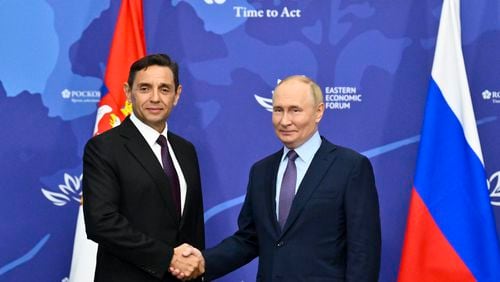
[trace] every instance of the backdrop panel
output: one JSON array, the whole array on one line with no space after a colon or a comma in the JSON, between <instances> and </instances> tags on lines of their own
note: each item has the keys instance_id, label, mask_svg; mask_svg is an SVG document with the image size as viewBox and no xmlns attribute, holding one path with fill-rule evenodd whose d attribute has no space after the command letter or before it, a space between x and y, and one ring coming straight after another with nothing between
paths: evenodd
<instances>
[{"instance_id":1,"label":"backdrop panel","mask_svg":"<svg viewBox=\"0 0 500 282\"><path fill-rule=\"evenodd\" d=\"M236 219L245 193L249 169L254 162L279 149L280 145L273 132L268 101L278 80L292 74L304 74L316 80L323 90L327 109L319 132L335 143L353 148L369 157L374 166L380 201L383 238L381 281L394 281L397 277L423 112L442 2L438 0L365 1L260 0L256 1L230 0L149 0L144 2L145 33L148 53L166 52L179 61L183 94L169 121L169 128L192 141L198 150L201 168L205 203L207 246L212 246L236 230ZM77 1L31 0L23 1L5 0L0 2L0 32L3 36L0 46L0 156L1 167L0 174L0 281L62 281L68 276L81 187L82 153L84 144L92 134L95 119L96 103L100 98L102 82L120 1L85 0ZM497 0L463 1L462 6L463 49L490 187L491 199L497 219L497 228L500 233L500 118L500 8ZM255 281L256 266L255 262L219 280L224 281Z\"/></svg>"}]
</instances>

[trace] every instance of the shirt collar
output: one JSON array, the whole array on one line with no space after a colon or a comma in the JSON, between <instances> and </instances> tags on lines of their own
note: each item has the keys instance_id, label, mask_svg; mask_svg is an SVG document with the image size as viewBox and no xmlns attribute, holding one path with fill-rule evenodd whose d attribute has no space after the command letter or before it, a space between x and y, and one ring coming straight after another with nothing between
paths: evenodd
<instances>
[{"instance_id":1,"label":"shirt collar","mask_svg":"<svg viewBox=\"0 0 500 282\"><path fill-rule=\"evenodd\" d=\"M154 129L140 120L133 112L130 116L130 119L137 128L148 144L151 147L156 144L157 140L160 135L164 135L167 139L168 140L167 134L168 130L168 124L166 123L165 127L162 133L161 134L159 133Z\"/></svg>"},{"instance_id":2,"label":"shirt collar","mask_svg":"<svg viewBox=\"0 0 500 282\"><path fill-rule=\"evenodd\" d=\"M316 131L305 143L298 147L294 149L297 154L299 159L301 159L307 163L311 162L315 154L321 145L322 141L318 131ZM282 161L286 160L287 153L291 150L285 146L284 147L283 154L281 160Z\"/></svg>"}]
</instances>

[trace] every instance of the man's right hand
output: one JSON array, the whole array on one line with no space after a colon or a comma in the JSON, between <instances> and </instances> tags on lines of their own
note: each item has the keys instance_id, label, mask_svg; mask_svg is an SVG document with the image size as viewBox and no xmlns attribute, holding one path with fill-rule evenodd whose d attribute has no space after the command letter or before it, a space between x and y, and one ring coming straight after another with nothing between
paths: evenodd
<instances>
[{"instance_id":1,"label":"man's right hand","mask_svg":"<svg viewBox=\"0 0 500 282\"><path fill-rule=\"evenodd\" d=\"M205 262L203 257L200 251L193 247L188 244L183 244L173 249L174 253L169 269L170 272L179 279L184 280L190 280L196 278L201 275L205 272Z\"/></svg>"}]
</instances>

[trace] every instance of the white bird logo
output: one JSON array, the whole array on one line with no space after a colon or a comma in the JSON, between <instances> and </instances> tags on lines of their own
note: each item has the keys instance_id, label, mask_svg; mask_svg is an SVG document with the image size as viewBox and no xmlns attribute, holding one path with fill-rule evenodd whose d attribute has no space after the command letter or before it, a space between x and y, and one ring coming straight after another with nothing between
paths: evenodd
<instances>
[{"instance_id":1,"label":"white bird logo","mask_svg":"<svg viewBox=\"0 0 500 282\"><path fill-rule=\"evenodd\" d=\"M258 103L264 108L268 111L271 112L273 111L272 100L271 98L266 98L256 95L254 95L255 98Z\"/></svg>"}]
</instances>

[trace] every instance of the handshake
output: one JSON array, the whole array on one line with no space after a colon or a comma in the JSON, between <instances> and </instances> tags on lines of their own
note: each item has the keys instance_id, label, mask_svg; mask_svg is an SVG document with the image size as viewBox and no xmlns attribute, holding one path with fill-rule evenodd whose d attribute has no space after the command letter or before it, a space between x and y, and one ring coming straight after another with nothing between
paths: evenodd
<instances>
[{"instance_id":1,"label":"handshake","mask_svg":"<svg viewBox=\"0 0 500 282\"><path fill-rule=\"evenodd\" d=\"M197 278L205 272L205 261L200 251L193 247L185 243L175 248L174 249L174 253L170 265L169 270L172 275L183 281Z\"/></svg>"}]
</instances>

